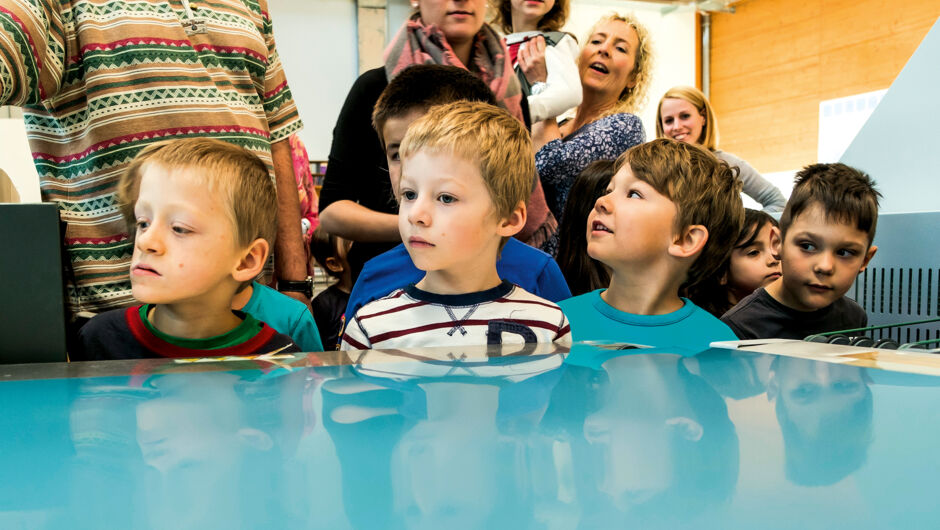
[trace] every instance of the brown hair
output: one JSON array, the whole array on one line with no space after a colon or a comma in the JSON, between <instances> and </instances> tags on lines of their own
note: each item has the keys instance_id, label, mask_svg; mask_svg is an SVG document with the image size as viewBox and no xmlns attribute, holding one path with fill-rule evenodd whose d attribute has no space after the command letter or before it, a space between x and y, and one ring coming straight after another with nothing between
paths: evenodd
<instances>
[{"instance_id":1,"label":"brown hair","mask_svg":"<svg viewBox=\"0 0 940 530\"><path fill-rule=\"evenodd\" d=\"M795 175L795 185L780 219L781 235L785 238L787 230L798 215L815 203L821 204L828 220L853 224L860 230L867 233L869 246L874 241L878 213L880 193L876 190L874 181L864 172L841 163L819 163L806 166Z\"/></svg>"},{"instance_id":2,"label":"brown hair","mask_svg":"<svg viewBox=\"0 0 940 530\"><path fill-rule=\"evenodd\" d=\"M610 13L597 21L592 27L585 41L585 45L590 42L590 38L596 31L598 26L603 23L619 21L625 23L636 32L638 39L638 47L636 51L635 67L633 72L636 83L633 88L625 87L621 93L615 106L605 112L603 116L620 113L635 113L645 104L653 73L653 66L654 56L649 30L638 21L633 13L623 15L616 13Z\"/></svg>"},{"instance_id":3,"label":"brown hair","mask_svg":"<svg viewBox=\"0 0 940 530\"><path fill-rule=\"evenodd\" d=\"M267 167L256 155L238 146L219 140L207 138L187 138L161 142L149 145L139 152L119 180L117 194L123 216L130 227L135 224L134 205L138 198L141 178L147 167L156 166L168 171L188 169L187 176L207 186L212 194L218 196L228 207L237 243L244 248L260 237L273 246L275 240L277 200L275 187Z\"/></svg>"},{"instance_id":4,"label":"brown hair","mask_svg":"<svg viewBox=\"0 0 940 530\"><path fill-rule=\"evenodd\" d=\"M403 161L424 149L447 152L477 164L492 199L499 219L508 217L521 202L525 203L531 193L535 172L535 164L531 141L528 132L521 123L504 109L480 102L460 101L433 107L422 117L411 124L400 147L400 156Z\"/></svg>"},{"instance_id":5,"label":"brown hair","mask_svg":"<svg viewBox=\"0 0 940 530\"><path fill-rule=\"evenodd\" d=\"M566 22L569 14L569 0L556 0L551 10L542 17L538 23L538 31L560 31ZM498 25L503 32L508 34L513 32L512 23L511 4L511 0L491 0L495 14L492 22Z\"/></svg>"},{"instance_id":6,"label":"brown hair","mask_svg":"<svg viewBox=\"0 0 940 530\"><path fill-rule=\"evenodd\" d=\"M384 145L384 125L390 119L404 117L414 109L425 110L429 107L461 100L480 101L496 105L497 101L491 90L481 78L462 68L451 66L422 64L408 67L388 83L375 104L372 115L373 125Z\"/></svg>"},{"instance_id":7,"label":"brown hair","mask_svg":"<svg viewBox=\"0 0 940 530\"><path fill-rule=\"evenodd\" d=\"M677 86L669 89L660 100L657 110L656 121L656 134L657 138L665 137L662 121L662 105L665 99L680 99L692 104L705 119L701 136L695 141L709 150L713 151L717 149L719 137L717 122L714 112L710 103L703 93L696 88L689 86Z\"/></svg>"},{"instance_id":8,"label":"brown hair","mask_svg":"<svg viewBox=\"0 0 940 530\"><path fill-rule=\"evenodd\" d=\"M737 177L737 171L702 147L668 139L656 139L629 149L617 161L617 170L628 164L635 177L647 183L675 204L677 209L675 232L679 232L692 225L704 225L708 232L708 239L703 249L688 271L684 287L693 286L716 270L728 257L741 230L744 220L744 208L740 196L742 184Z\"/></svg>"}]
</instances>

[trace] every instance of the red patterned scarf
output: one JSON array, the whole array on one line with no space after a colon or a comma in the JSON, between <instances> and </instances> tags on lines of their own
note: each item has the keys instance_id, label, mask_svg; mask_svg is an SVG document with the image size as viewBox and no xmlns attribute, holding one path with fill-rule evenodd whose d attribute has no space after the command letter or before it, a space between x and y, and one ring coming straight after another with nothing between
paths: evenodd
<instances>
[{"instance_id":1,"label":"red patterned scarf","mask_svg":"<svg viewBox=\"0 0 940 530\"><path fill-rule=\"evenodd\" d=\"M426 26L416 14L403 25L384 53L386 76L390 80L407 67L418 64L431 64L455 66L469 70L478 75L494 93L498 102L519 120L523 120L521 105L522 92L511 63L507 60L508 54L503 40L485 23L475 38L471 69L460 61L439 28L433 25Z\"/></svg>"}]
</instances>

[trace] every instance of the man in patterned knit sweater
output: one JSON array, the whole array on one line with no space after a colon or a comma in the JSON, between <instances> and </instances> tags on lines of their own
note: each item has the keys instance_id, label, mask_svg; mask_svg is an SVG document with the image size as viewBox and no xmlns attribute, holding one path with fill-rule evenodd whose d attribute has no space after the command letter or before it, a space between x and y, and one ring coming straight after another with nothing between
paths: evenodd
<instances>
[{"instance_id":1,"label":"man in patterned knit sweater","mask_svg":"<svg viewBox=\"0 0 940 530\"><path fill-rule=\"evenodd\" d=\"M570 332L567 320L558 306L499 278L496 266L497 257L506 240L525 226L527 200L533 184L534 160L530 137L522 124L504 110L485 103L463 101L434 107L410 125L400 147L401 176L396 195L399 199L399 227L403 241L416 267L426 273L420 281L363 306L347 325L341 349L359 349L550 342L570 346Z\"/></svg>"},{"instance_id":2,"label":"man in patterned knit sweater","mask_svg":"<svg viewBox=\"0 0 940 530\"><path fill-rule=\"evenodd\" d=\"M155 0L128 2L121 0L0 0L0 105L23 106L28 139L38 173L43 201L56 203L67 226L65 245L75 274L67 286L71 311L97 311L129 305L133 301L128 274L133 245L115 200L115 183L132 159L143 147L161 140L184 137L212 137L246 148L263 160L278 189L277 274L283 280L303 280L307 275L288 137L302 127L277 53L266 0Z\"/></svg>"}]
</instances>

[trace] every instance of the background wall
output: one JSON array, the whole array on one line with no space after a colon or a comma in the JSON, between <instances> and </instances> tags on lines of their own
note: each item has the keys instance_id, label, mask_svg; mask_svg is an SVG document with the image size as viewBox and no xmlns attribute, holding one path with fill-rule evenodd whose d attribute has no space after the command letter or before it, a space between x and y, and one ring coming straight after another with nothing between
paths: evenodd
<instances>
[{"instance_id":1,"label":"background wall","mask_svg":"<svg viewBox=\"0 0 940 530\"><path fill-rule=\"evenodd\" d=\"M816 161L819 101L888 88L940 14L940 1L931 0L747 0L735 4L736 14L713 14L711 98L719 118L721 148L737 154L765 173L793 170Z\"/></svg>"}]
</instances>

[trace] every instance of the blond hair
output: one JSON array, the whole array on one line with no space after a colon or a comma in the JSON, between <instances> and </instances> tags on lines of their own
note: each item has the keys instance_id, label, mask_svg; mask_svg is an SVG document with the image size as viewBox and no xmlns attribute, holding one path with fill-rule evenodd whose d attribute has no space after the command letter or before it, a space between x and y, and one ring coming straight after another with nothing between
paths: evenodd
<instances>
[{"instance_id":1,"label":"blond hair","mask_svg":"<svg viewBox=\"0 0 940 530\"><path fill-rule=\"evenodd\" d=\"M680 99L692 104L705 119L701 136L695 141L711 151L716 151L719 138L717 119L710 103L704 94L696 88L689 86L676 86L669 89L660 100L657 108L656 123L656 132L657 138L665 137L662 121L662 106L665 99Z\"/></svg>"},{"instance_id":2,"label":"blond hair","mask_svg":"<svg viewBox=\"0 0 940 530\"><path fill-rule=\"evenodd\" d=\"M614 106L603 113L601 117L619 113L636 113L645 105L653 73L653 66L654 54L650 34L646 27L640 23L633 13L621 14L614 12L600 18L592 27L584 41L586 45L590 42L590 38L601 24L609 22L624 22L636 32L638 39L638 47L635 54L635 66L633 71L635 83L634 87L625 87L619 96L617 102ZM579 55L579 63L581 59Z\"/></svg>"},{"instance_id":3,"label":"blond hair","mask_svg":"<svg viewBox=\"0 0 940 530\"><path fill-rule=\"evenodd\" d=\"M401 144L399 153L402 161L423 150L443 151L477 164L499 218L508 218L521 202L525 203L531 192L535 173L535 164L531 141L528 132L520 122L505 110L489 104L479 102L460 101L453 103L434 106L422 117L411 124Z\"/></svg>"},{"instance_id":4,"label":"blond hair","mask_svg":"<svg viewBox=\"0 0 940 530\"><path fill-rule=\"evenodd\" d=\"M267 167L256 155L238 146L211 138L188 138L161 142L149 145L139 152L119 180L117 194L122 213L129 227L135 225L134 205L138 199L141 178L147 168L156 166L168 171L189 169L187 176L206 186L210 192L224 202L235 233L235 239L240 246L246 247L258 238L265 239L270 245L274 244L276 232L276 213L277 207L276 190Z\"/></svg>"},{"instance_id":5,"label":"blond hair","mask_svg":"<svg viewBox=\"0 0 940 530\"><path fill-rule=\"evenodd\" d=\"M700 146L662 138L632 147L617 160L617 171L627 163L635 177L647 183L675 204L677 211L675 229L677 235L691 225L704 225L708 232L708 239L702 251L692 264L685 279L684 287L693 286L713 273L729 256L742 228L744 220L744 208L740 196L742 184L737 177L737 171Z\"/></svg>"}]
</instances>

